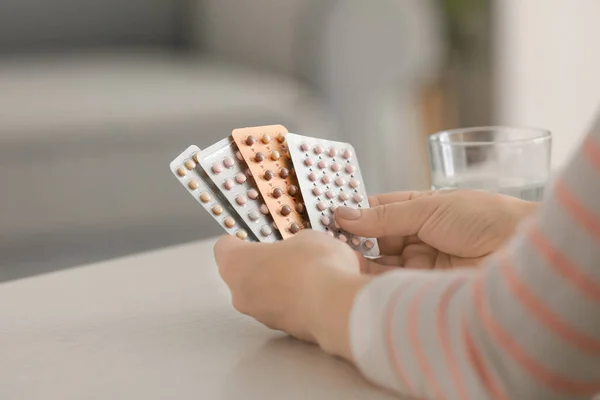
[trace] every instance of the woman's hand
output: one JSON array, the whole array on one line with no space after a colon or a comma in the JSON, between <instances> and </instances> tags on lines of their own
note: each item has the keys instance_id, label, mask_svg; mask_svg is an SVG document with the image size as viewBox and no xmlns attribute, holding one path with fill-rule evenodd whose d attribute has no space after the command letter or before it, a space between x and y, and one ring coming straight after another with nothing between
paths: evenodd
<instances>
[{"instance_id":1,"label":"woman's hand","mask_svg":"<svg viewBox=\"0 0 600 400\"><path fill-rule=\"evenodd\" d=\"M374 262L363 262L361 268L365 272L377 273L399 266L411 268L442 269L446 268L474 266L480 263L483 259L497 250L513 235L518 224L538 207L538 203L527 202L513 197L481 191L467 190L418 192L401 192L379 195L370 198L371 209L356 210L347 208L336 209L336 220L342 228L356 235L378 238L382 257Z\"/></svg>"},{"instance_id":2,"label":"woman's hand","mask_svg":"<svg viewBox=\"0 0 600 400\"><path fill-rule=\"evenodd\" d=\"M348 335L349 314L356 294L370 278L360 275L360 258L348 245L317 231L306 230L289 239L271 244L245 242L230 236L222 237L215 246L215 256L219 269L219 273L231 290L233 306L240 312L253 317L270 328L284 331L300 339L318 343L325 351L351 359Z\"/></svg>"}]
</instances>

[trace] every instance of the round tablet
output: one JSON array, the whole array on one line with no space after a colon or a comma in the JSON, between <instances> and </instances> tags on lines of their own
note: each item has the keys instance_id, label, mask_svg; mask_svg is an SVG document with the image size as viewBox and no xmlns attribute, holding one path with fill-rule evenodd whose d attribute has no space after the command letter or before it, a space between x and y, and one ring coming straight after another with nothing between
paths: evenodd
<instances>
[{"instance_id":1,"label":"round tablet","mask_svg":"<svg viewBox=\"0 0 600 400\"><path fill-rule=\"evenodd\" d=\"M339 207L336 205L331 205L329 209L332 214L334 214L336 209Z\"/></svg>"},{"instance_id":2,"label":"round tablet","mask_svg":"<svg viewBox=\"0 0 600 400\"><path fill-rule=\"evenodd\" d=\"M223 212L223 208L222 206L217 204L218 205L214 205L211 210L213 213L213 214L217 215L217 216L222 214Z\"/></svg>"},{"instance_id":3,"label":"round tablet","mask_svg":"<svg viewBox=\"0 0 600 400\"><path fill-rule=\"evenodd\" d=\"M295 196L298 192L298 188L294 185L290 185L288 188L288 194L292 196Z\"/></svg>"},{"instance_id":4,"label":"round tablet","mask_svg":"<svg viewBox=\"0 0 600 400\"><path fill-rule=\"evenodd\" d=\"M309 229L311 228L311 225L309 221L304 221L303 224L304 228Z\"/></svg>"},{"instance_id":5,"label":"round tablet","mask_svg":"<svg viewBox=\"0 0 600 400\"><path fill-rule=\"evenodd\" d=\"M272 229L269 225L265 225L261 227L260 231L263 236L268 236L272 233Z\"/></svg>"},{"instance_id":6,"label":"round tablet","mask_svg":"<svg viewBox=\"0 0 600 400\"><path fill-rule=\"evenodd\" d=\"M335 182L336 186L340 187L344 185L345 184L345 180L341 177L337 177L335 180Z\"/></svg>"},{"instance_id":7,"label":"round tablet","mask_svg":"<svg viewBox=\"0 0 600 400\"><path fill-rule=\"evenodd\" d=\"M330 218L326 216L322 216L320 219L321 224L325 226L329 226L331 222Z\"/></svg>"},{"instance_id":8,"label":"round tablet","mask_svg":"<svg viewBox=\"0 0 600 400\"><path fill-rule=\"evenodd\" d=\"M260 217L259 213L255 210L253 210L248 213L248 217L251 221L255 221L259 219Z\"/></svg>"},{"instance_id":9,"label":"round tablet","mask_svg":"<svg viewBox=\"0 0 600 400\"><path fill-rule=\"evenodd\" d=\"M337 149L334 148L334 147L330 147L328 151L328 155L331 157L335 157L337 154Z\"/></svg>"},{"instance_id":10,"label":"round tablet","mask_svg":"<svg viewBox=\"0 0 600 400\"><path fill-rule=\"evenodd\" d=\"M225 189L230 190L234 187L235 184L233 180L231 179L227 179L224 183L224 185Z\"/></svg>"},{"instance_id":11,"label":"round tablet","mask_svg":"<svg viewBox=\"0 0 600 400\"><path fill-rule=\"evenodd\" d=\"M327 207L326 203L322 201L318 202L316 206L319 211L323 211L328 208Z\"/></svg>"},{"instance_id":12,"label":"round tablet","mask_svg":"<svg viewBox=\"0 0 600 400\"><path fill-rule=\"evenodd\" d=\"M245 173L248 177L252 177L253 176L252 172L249 168L247 169L246 169Z\"/></svg>"},{"instance_id":13,"label":"round tablet","mask_svg":"<svg viewBox=\"0 0 600 400\"><path fill-rule=\"evenodd\" d=\"M231 217L226 217L224 220L224 225L229 228L233 228L231 227L235 226L235 220Z\"/></svg>"},{"instance_id":14,"label":"round tablet","mask_svg":"<svg viewBox=\"0 0 600 400\"><path fill-rule=\"evenodd\" d=\"M307 152L309 150L310 146L306 143L302 143L300 147L300 148L303 152Z\"/></svg>"},{"instance_id":15,"label":"round tablet","mask_svg":"<svg viewBox=\"0 0 600 400\"><path fill-rule=\"evenodd\" d=\"M246 174L241 173L237 173L239 174L236 174L235 179L237 183L242 184L247 181L245 180L247 179L245 175Z\"/></svg>"},{"instance_id":16,"label":"round tablet","mask_svg":"<svg viewBox=\"0 0 600 400\"><path fill-rule=\"evenodd\" d=\"M346 243L348 239L347 238L345 235L341 234L338 237L338 239L344 243Z\"/></svg>"},{"instance_id":17,"label":"round tablet","mask_svg":"<svg viewBox=\"0 0 600 400\"><path fill-rule=\"evenodd\" d=\"M354 178L349 181L349 186L354 189L358 188L360 186L360 182L356 179L355 180Z\"/></svg>"},{"instance_id":18,"label":"round tablet","mask_svg":"<svg viewBox=\"0 0 600 400\"><path fill-rule=\"evenodd\" d=\"M218 163L214 163L211 168L212 172L216 174L218 174L222 172L223 170L222 165Z\"/></svg>"},{"instance_id":19,"label":"round tablet","mask_svg":"<svg viewBox=\"0 0 600 400\"><path fill-rule=\"evenodd\" d=\"M309 173L308 177L310 181L314 182L318 180L318 175L317 173L313 171L314 172Z\"/></svg>"},{"instance_id":20,"label":"round tablet","mask_svg":"<svg viewBox=\"0 0 600 400\"><path fill-rule=\"evenodd\" d=\"M256 139L252 136L251 135L247 137L245 141L246 145L251 146L256 142Z\"/></svg>"},{"instance_id":21,"label":"round tablet","mask_svg":"<svg viewBox=\"0 0 600 400\"><path fill-rule=\"evenodd\" d=\"M335 193L331 190L328 190L325 194L325 195L328 199L332 199L335 197Z\"/></svg>"},{"instance_id":22,"label":"round tablet","mask_svg":"<svg viewBox=\"0 0 600 400\"><path fill-rule=\"evenodd\" d=\"M361 194L357 193L353 195L353 200L355 203L359 203L363 200L363 196Z\"/></svg>"},{"instance_id":23,"label":"round tablet","mask_svg":"<svg viewBox=\"0 0 600 400\"><path fill-rule=\"evenodd\" d=\"M267 144L272 140L270 136L266 133L262 135L261 140L264 144Z\"/></svg>"},{"instance_id":24,"label":"round tablet","mask_svg":"<svg viewBox=\"0 0 600 400\"><path fill-rule=\"evenodd\" d=\"M227 168L232 168L234 165L234 159L231 157L226 157L223 162L224 166Z\"/></svg>"},{"instance_id":25,"label":"round tablet","mask_svg":"<svg viewBox=\"0 0 600 400\"><path fill-rule=\"evenodd\" d=\"M263 153L259 152L257 152L254 157L254 159L255 161L260 163L260 162L264 161L265 157Z\"/></svg>"},{"instance_id":26,"label":"round tablet","mask_svg":"<svg viewBox=\"0 0 600 400\"><path fill-rule=\"evenodd\" d=\"M360 239L357 237L353 237L351 240L351 244L354 246L359 246L360 244Z\"/></svg>"},{"instance_id":27,"label":"round tablet","mask_svg":"<svg viewBox=\"0 0 600 400\"><path fill-rule=\"evenodd\" d=\"M306 158L304 161L304 163L305 165L310 167L310 166L314 165L314 160L311 158Z\"/></svg>"},{"instance_id":28,"label":"round tablet","mask_svg":"<svg viewBox=\"0 0 600 400\"><path fill-rule=\"evenodd\" d=\"M323 151L323 147L320 145L316 145L313 150L316 155L320 155Z\"/></svg>"},{"instance_id":29,"label":"round tablet","mask_svg":"<svg viewBox=\"0 0 600 400\"><path fill-rule=\"evenodd\" d=\"M236 153L236 157L239 161L243 161L243 157L240 151L237 151Z\"/></svg>"},{"instance_id":30,"label":"round tablet","mask_svg":"<svg viewBox=\"0 0 600 400\"><path fill-rule=\"evenodd\" d=\"M264 204L263 203L260 207L260 212L265 215L268 215L269 213L268 207Z\"/></svg>"},{"instance_id":31,"label":"round tablet","mask_svg":"<svg viewBox=\"0 0 600 400\"><path fill-rule=\"evenodd\" d=\"M349 149L345 149L342 154L342 157L345 159L350 159L353 155L352 151Z\"/></svg>"},{"instance_id":32,"label":"round tablet","mask_svg":"<svg viewBox=\"0 0 600 400\"><path fill-rule=\"evenodd\" d=\"M200 194L199 199L204 203L208 203L210 200L211 202L212 197L208 192L204 192Z\"/></svg>"},{"instance_id":33,"label":"round tablet","mask_svg":"<svg viewBox=\"0 0 600 400\"><path fill-rule=\"evenodd\" d=\"M339 199L342 201L347 201L349 198L350 197L348 193L344 192L342 192L341 194L340 192Z\"/></svg>"},{"instance_id":34,"label":"round tablet","mask_svg":"<svg viewBox=\"0 0 600 400\"><path fill-rule=\"evenodd\" d=\"M268 170L266 170L263 176L265 180L269 181L274 178L274 173L272 171Z\"/></svg>"},{"instance_id":35,"label":"round tablet","mask_svg":"<svg viewBox=\"0 0 600 400\"><path fill-rule=\"evenodd\" d=\"M245 239L249 236L248 235L246 231L242 229L241 229L236 232L236 236L240 239L244 240Z\"/></svg>"},{"instance_id":36,"label":"round tablet","mask_svg":"<svg viewBox=\"0 0 600 400\"><path fill-rule=\"evenodd\" d=\"M294 234L300 231L300 226L296 223L294 222L290 224L289 228L290 232Z\"/></svg>"},{"instance_id":37,"label":"round tablet","mask_svg":"<svg viewBox=\"0 0 600 400\"><path fill-rule=\"evenodd\" d=\"M197 152L193 154L192 159L197 163L199 163L199 158L200 154Z\"/></svg>"},{"instance_id":38,"label":"round tablet","mask_svg":"<svg viewBox=\"0 0 600 400\"><path fill-rule=\"evenodd\" d=\"M259 196L259 195L258 191L254 189L249 189L247 193L248 197L253 200L257 199Z\"/></svg>"},{"instance_id":39,"label":"round tablet","mask_svg":"<svg viewBox=\"0 0 600 400\"><path fill-rule=\"evenodd\" d=\"M277 199L281 197L283 195L283 191L279 188L275 188L274 190L273 188L272 194L271 192L273 198Z\"/></svg>"},{"instance_id":40,"label":"round tablet","mask_svg":"<svg viewBox=\"0 0 600 400\"><path fill-rule=\"evenodd\" d=\"M285 133L281 132L277 134L277 140L281 143L283 143L285 141L285 137L286 137Z\"/></svg>"},{"instance_id":41,"label":"round tablet","mask_svg":"<svg viewBox=\"0 0 600 400\"><path fill-rule=\"evenodd\" d=\"M296 211L301 214L302 213L303 213L305 208L303 203L297 203L296 206Z\"/></svg>"},{"instance_id":42,"label":"round tablet","mask_svg":"<svg viewBox=\"0 0 600 400\"><path fill-rule=\"evenodd\" d=\"M280 152L276 150L272 150L270 154L270 158L275 161L279 160L281 156Z\"/></svg>"},{"instance_id":43,"label":"round tablet","mask_svg":"<svg viewBox=\"0 0 600 400\"><path fill-rule=\"evenodd\" d=\"M188 185L191 190L195 190L199 188L200 184L198 180L194 179L193 179L189 181Z\"/></svg>"},{"instance_id":44,"label":"round tablet","mask_svg":"<svg viewBox=\"0 0 600 400\"><path fill-rule=\"evenodd\" d=\"M323 192L321 188L319 187L314 187L312 191L312 192L315 196L319 196L322 195Z\"/></svg>"},{"instance_id":45,"label":"round tablet","mask_svg":"<svg viewBox=\"0 0 600 400\"><path fill-rule=\"evenodd\" d=\"M363 244L364 247L369 250L373 248L375 245L374 241L370 239L367 239Z\"/></svg>"},{"instance_id":46,"label":"round tablet","mask_svg":"<svg viewBox=\"0 0 600 400\"><path fill-rule=\"evenodd\" d=\"M292 208L288 205L283 205L280 210L281 215L286 216L287 216L292 213Z\"/></svg>"},{"instance_id":47,"label":"round tablet","mask_svg":"<svg viewBox=\"0 0 600 400\"><path fill-rule=\"evenodd\" d=\"M317 165L319 169L324 169L328 167L326 166L328 166L326 161L324 160L320 160L317 164Z\"/></svg>"},{"instance_id":48,"label":"round tablet","mask_svg":"<svg viewBox=\"0 0 600 400\"><path fill-rule=\"evenodd\" d=\"M321 179L322 183L325 184L329 184L331 182L331 178L327 175L323 175Z\"/></svg>"},{"instance_id":49,"label":"round tablet","mask_svg":"<svg viewBox=\"0 0 600 400\"><path fill-rule=\"evenodd\" d=\"M351 174L353 174L355 171L355 167L353 165L349 164L348 163L345 167L345 169L346 173Z\"/></svg>"},{"instance_id":50,"label":"round tablet","mask_svg":"<svg viewBox=\"0 0 600 400\"><path fill-rule=\"evenodd\" d=\"M196 165L194 161L192 160L186 160L184 164L188 170L190 170L194 169L195 165Z\"/></svg>"},{"instance_id":51,"label":"round tablet","mask_svg":"<svg viewBox=\"0 0 600 400\"><path fill-rule=\"evenodd\" d=\"M331 165L331 169L332 171L337 173L338 172L341 170L341 165L338 163L334 163Z\"/></svg>"},{"instance_id":52,"label":"round tablet","mask_svg":"<svg viewBox=\"0 0 600 400\"><path fill-rule=\"evenodd\" d=\"M182 177L186 175L186 169L183 167L179 167L176 172L179 177Z\"/></svg>"},{"instance_id":53,"label":"round tablet","mask_svg":"<svg viewBox=\"0 0 600 400\"><path fill-rule=\"evenodd\" d=\"M247 203L247 199L245 195L240 194L238 195L237 195L235 199L237 204L241 206L245 205Z\"/></svg>"},{"instance_id":54,"label":"round tablet","mask_svg":"<svg viewBox=\"0 0 600 400\"><path fill-rule=\"evenodd\" d=\"M289 175L289 170L286 168L282 168L279 172L279 174L280 178L284 179L288 177Z\"/></svg>"}]
</instances>

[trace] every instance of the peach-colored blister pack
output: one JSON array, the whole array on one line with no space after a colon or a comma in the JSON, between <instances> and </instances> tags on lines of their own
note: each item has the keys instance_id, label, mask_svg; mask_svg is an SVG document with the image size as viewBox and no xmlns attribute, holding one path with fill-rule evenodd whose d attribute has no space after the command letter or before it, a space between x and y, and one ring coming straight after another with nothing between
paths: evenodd
<instances>
[{"instance_id":1,"label":"peach-colored blister pack","mask_svg":"<svg viewBox=\"0 0 600 400\"><path fill-rule=\"evenodd\" d=\"M249 172L248 168L232 138L228 137L201 151L198 156L199 162L204 171L229 202L232 208L236 211L260 242L274 242L281 239L280 234L273 228L273 220L252 176Z\"/></svg>"},{"instance_id":2,"label":"peach-colored blister pack","mask_svg":"<svg viewBox=\"0 0 600 400\"><path fill-rule=\"evenodd\" d=\"M275 224L283 239L289 238L304 228L310 227L305 211L300 190L296 181L291 161L286 151L285 140L287 129L280 125L265 126L237 129L232 132L232 136L249 168L270 212Z\"/></svg>"},{"instance_id":3,"label":"peach-colored blister pack","mask_svg":"<svg viewBox=\"0 0 600 400\"><path fill-rule=\"evenodd\" d=\"M170 163L170 169L176 177L188 191L225 230L228 234L236 236L241 239L251 241L257 241L253 233L249 232L245 223L230 206L228 202L213 184L199 164L199 159L200 149L196 146L190 146Z\"/></svg>"},{"instance_id":4,"label":"peach-colored blister pack","mask_svg":"<svg viewBox=\"0 0 600 400\"><path fill-rule=\"evenodd\" d=\"M354 236L340 229L334 218L334 210L339 206L344 206L361 209L369 207L367 194L354 149L350 144L287 133L286 138L289 153L291 157L305 206L313 229L326 232L342 241L347 243L356 250L367 256L379 256L377 239Z\"/></svg>"}]
</instances>

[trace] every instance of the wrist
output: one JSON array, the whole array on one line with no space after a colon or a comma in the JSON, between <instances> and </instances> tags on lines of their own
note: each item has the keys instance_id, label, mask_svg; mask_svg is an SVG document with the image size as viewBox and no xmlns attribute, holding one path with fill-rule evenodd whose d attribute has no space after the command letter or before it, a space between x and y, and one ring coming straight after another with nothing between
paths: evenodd
<instances>
[{"instance_id":1,"label":"wrist","mask_svg":"<svg viewBox=\"0 0 600 400\"><path fill-rule=\"evenodd\" d=\"M351 313L355 299L360 290L370 281L371 277L364 275L352 274L334 269L324 268L319 284L313 286L310 322L312 335L321 348L328 353L345 358L349 361L353 361L350 344L349 326Z\"/></svg>"}]
</instances>

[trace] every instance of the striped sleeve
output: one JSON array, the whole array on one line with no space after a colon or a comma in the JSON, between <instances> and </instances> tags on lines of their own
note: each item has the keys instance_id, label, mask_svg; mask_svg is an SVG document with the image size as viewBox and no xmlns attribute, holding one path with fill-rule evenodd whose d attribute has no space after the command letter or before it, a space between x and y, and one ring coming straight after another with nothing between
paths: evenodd
<instances>
[{"instance_id":1,"label":"striped sleeve","mask_svg":"<svg viewBox=\"0 0 600 400\"><path fill-rule=\"evenodd\" d=\"M430 399L588 399L600 392L600 118L574 158L552 184L546 200L536 216L524 224L509 245L488 260L486 265L477 270L444 272L399 270L375 278L358 294L351 314L350 337L353 355L360 370L372 381L399 393Z\"/></svg>"}]
</instances>

